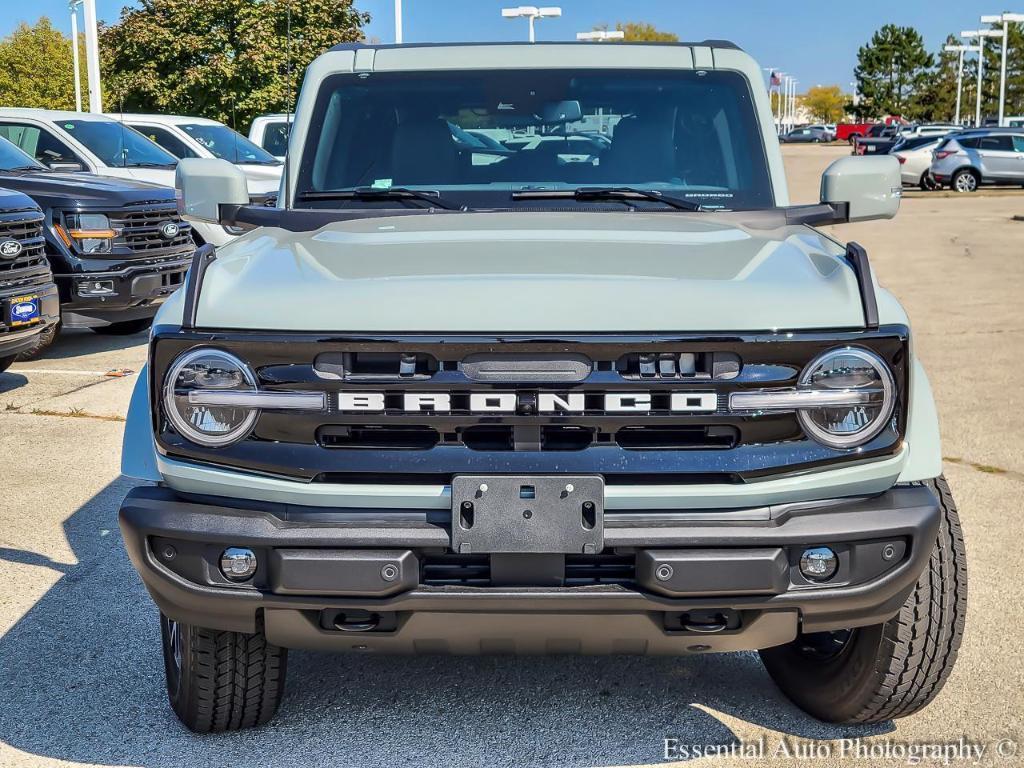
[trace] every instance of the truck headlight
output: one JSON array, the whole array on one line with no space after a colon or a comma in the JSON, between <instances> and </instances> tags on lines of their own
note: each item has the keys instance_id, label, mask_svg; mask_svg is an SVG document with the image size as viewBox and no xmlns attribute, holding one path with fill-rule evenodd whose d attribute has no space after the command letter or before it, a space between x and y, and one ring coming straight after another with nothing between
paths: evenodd
<instances>
[{"instance_id":1,"label":"truck headlight","mask_svg":"<svg viewBox=\"0 0 1024 768\"><path fill-rule=\"evenodd\" d=\"M805 367L799 378L799 389L821 398L821 402L831 404L820 407L803 408L797 411L800 423L805 432L818 442L833 448L850 448L862 445L879 433L891 417L895 404L895 383L891 372L883 360L871 351L858 348L842 348L828 351L820 355Z\"/></svg>"},{"instance_id":2,"label":"truck headlight","mask_svg":"<svg viewBox=\"0 0 1024 768\"><path fill-rule=\"evenodd\" d=\"M232 402L231 393L252 395L257 389L254 374L248 366L234 355L213 348L198 348L185 353L176 360L167 373L163 387L163 400L166 416L175 430L190 441L206 447L223 447L236 442L247 436L258 418L259 410L249 406L243 399L238 405ZM225 404L207 404L190 397L190 393L224 394L223 398L207 398L208 402L221 402Z\"/></svg>"},{"instance_id":3,"label":"truck headlight","mask_svg":"<svg viewBox=\"0 0 1024 768\"><path fill-rule=\"evenodd\" d=\"M116 232L110 227L109 219L105 214L97 213L76 213L66 215L64 225L55 225L57 233L69 248L75 247L83 254L110 253Z\"/></svg>"}]
</instances>

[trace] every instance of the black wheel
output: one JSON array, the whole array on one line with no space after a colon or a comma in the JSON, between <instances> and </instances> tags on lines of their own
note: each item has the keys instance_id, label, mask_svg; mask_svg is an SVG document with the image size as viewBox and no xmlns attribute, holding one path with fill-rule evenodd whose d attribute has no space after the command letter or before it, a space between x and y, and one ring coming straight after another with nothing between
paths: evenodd
<instances>
[{"instance_id":1,"label":"black wheel","mask_svg":"<svg viewBox=\"0 0 1024 768\"><path fill-rule=\"evenodd\" d=\"M12 356L0 357L0 373L2 373L8 369L17 359L17 355Z\"/></svg>"},{"instance_id":2,"label":"black wheel","mask_svg":"<svg viewBox=\"0 0 1024 768\"><path fill-rule=\"evenodd\" d=\"M269 644L260 629L254 634L214 630L176 622L161 614L161 629L168 695L173 710L186 727L195 732L204 733L232 731L266 724L275 714L284 690L287 650Z\"/></svg>"},{"instance_id":3,"label":"black wheel","mask_svg":"<svg viewBox=\"0 0 1024 768\"><path fill-rule=\"evenodd\" d=\"M951 189L963 193L972 193L976 191L980 183L980 179L976 172L971 169L960 169L952 176L950 184Z\"/></svg>"},{"instance_id":4,"label":"black wheel","mask_svg":"<svg viewBox=\"0 0 1024 768\"><path fill-rule=\"evenodd\" d=\"M820 720L839 723L872 723L910 715L928 705L942 689L954 665L963 634L966 614L967 585L966 552L956 507L944 477L927 483L937 495L942 511L941 527L928 564L899 613L883 624L850 630L803 634L791 643L759 652L773 681L800 708Z\"/></svg>"},{"instance_id":5,"label":"black wheel","mask_svg":"<svg viewBox=\"0 0 1024 768\"><path fill-rule=\"evenodd\" d=\"M922 175L919 184L920 189L924 191L929 191L938 189L940 186L930 174L927 170Z\"/></svg>"},{"instance_id":6,"label":"black wheel","mask_svg":"<svg viewBox=\"0 0 1024 768\"><path fill-rule=\"evenodd\" d=\"M861 134L855 133L848 136L848 143L855 146L857 139L861 138Z\"/></svg>"},{"instance_id":7,"label":"black wheel","mask_svg":"<svg viewBox=\"0 0 1024 768\"><path fill-rule=\"evenodd\" d=\"M145 318L136 320L114 323L106 326L94 327L91 330L100 335L109 335L118 336L133 335L147 330L152 325L152 318Z\"/></svg>"},{"instance_id":8,"label":"black wheel","mask_svg":"<svg viewBox=\"0 0 1024 768\"><path fill-rule=\"evenodd\" d=\"M26 361L35 359L43 355L47 348L52 345L60 332L62 323L58 322L41 331L36 337L32 347L21 352L17 355L17 359L21 361Z\"/></svg>"}]
</instances>

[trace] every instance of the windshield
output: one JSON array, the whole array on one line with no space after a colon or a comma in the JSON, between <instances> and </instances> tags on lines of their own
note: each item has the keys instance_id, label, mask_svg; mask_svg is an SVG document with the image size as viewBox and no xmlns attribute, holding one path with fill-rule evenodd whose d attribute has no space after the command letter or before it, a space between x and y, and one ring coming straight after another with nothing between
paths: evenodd
<instances>
[{"instance_id":1,"label":"windshield","mask_svg":"<svg viewBox=\"0 0 1024 768\"><path fill-rule=\"evenodd\" d=\"M46 170L46 167L41 164L3 137L0 137L0 171L5 171L29 169Z\"/></svg>"},{"instance_id":2,"label":"windshield","mask_svg":"<svg viewBox=\"0 0 1024 768\"><path fill-rule=\"evenodd\" d=\"M675 70L528 70L335 75L320 90L297 179L297 196L367 187L425 188L470 205L523 190L558 190L592 186L633 187L689 199L707 208L745 209L771 207L774 203L762 139L747 80L736 72Z\"/></svg>"},{"instance_id":3,"label":"windshield","mask_svg":"<svg viewBox=\"0 0 1024 768\"><path fill-rule=\"evenodd\" d=\"M179 127L217 158L226 160L233 163L276 165L281 162L266 151L229 127L219 124L184 124Z\"/></svg>"},{"instance_id":4,"label":"windshield","mask_svg":"<svg viewBox=\"0 0 1024 768\"><path fill-rule=\"evenodd\" d=\"M177 159L155 144L134 130L116 121L82 120L69 120L56 123L98 157L101 162L110 167L172 167L176 165Z\"/></svg>"}]
</instances>

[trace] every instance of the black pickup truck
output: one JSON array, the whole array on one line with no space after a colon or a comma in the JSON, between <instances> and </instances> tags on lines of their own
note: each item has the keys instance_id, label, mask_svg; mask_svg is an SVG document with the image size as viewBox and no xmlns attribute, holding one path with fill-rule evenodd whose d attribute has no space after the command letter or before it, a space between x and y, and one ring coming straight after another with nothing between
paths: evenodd
<instances>
[{"instance_id":1,"label":"black pickup truck","mask_svg":"<svg viewBox=\"0 0 1024 768\"><path fill-rule=\"evenodd\" d=\"M0 372L5 371L24 350L32 348L40 336L57 323L59 315L57 291L44 253L43 228L43 215L39 207L23 194L7 189L0 188Z\"/></svg>"},{"instance_id":2,"label":"black pickup truck","mask_svg":"<svg viewBox=\"0 0 1024 768\"><path fill-rule=\"evenodd\" d=\"M44 219L41 234L59 292L60 304L58 319L38 334L34 344L20 355L24 359L36 356L50 344L61 327L86 327L100 333L127 334L146 329L160 304L181 284L195 248L189 224L181 220L176 209L173 190L141 182L82 173L61 173L52 171L0 137L0 186L19 191L30 198L42 209Z\"/></svg>"}]
</instances>

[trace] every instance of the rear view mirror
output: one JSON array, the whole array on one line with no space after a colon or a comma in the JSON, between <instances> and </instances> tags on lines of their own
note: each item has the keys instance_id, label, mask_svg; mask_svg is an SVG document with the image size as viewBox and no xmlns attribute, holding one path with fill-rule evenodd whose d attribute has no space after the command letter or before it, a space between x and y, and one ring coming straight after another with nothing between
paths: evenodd
<instances>
[{"instance_id":1,"label":"rear view mirror","mask_svg":"<svg viewBox=\"0 0 1024 768\"><path fill-rule=\"evenodd\" d=\"M846 214L843 218L851 222L893 218L898 211L902 192L902 186L899 161L894 157L888 156L868 157L864 156L848 156L835 161L827 168L822 177L820 201L838 210L845 208Z\"/></svg>"},{"instance_id":2,"label":"rear view mirror","mask_svg":"<svg viewBox=\"0 0 1024 768\"><path fill-rule=\"evenodd\" d=\"M582 109L579 101L573 100L567 100L563 101L556 101L544 103L538 116L543 124L548 125L561 124L579 121L582 119Z\"/></svg>"},{"instance_id":3,"label":"rear view mirror","mask_svg":"<svg viewBox=\"0 0 1024 768\"><path fill-rule=\"evenodd\" d=\"M186 158L178 161L175 177L175 186L178 210L182 217L189 221L204 223L220 223L220 205L248 206L249 198L246 177L240 169L226 160L198 158Z\"/></svg>"}]
</instances>

